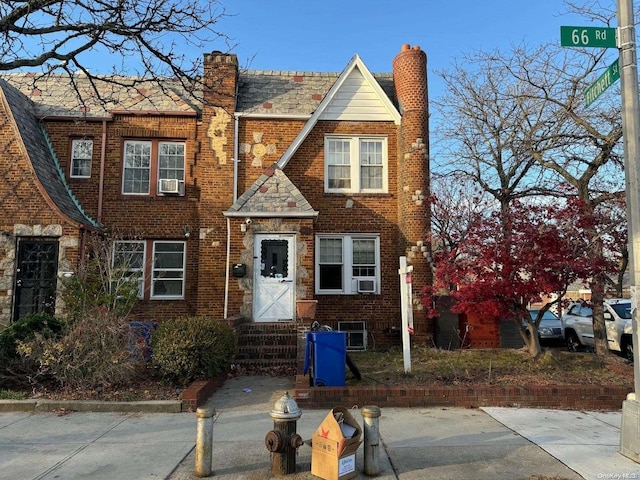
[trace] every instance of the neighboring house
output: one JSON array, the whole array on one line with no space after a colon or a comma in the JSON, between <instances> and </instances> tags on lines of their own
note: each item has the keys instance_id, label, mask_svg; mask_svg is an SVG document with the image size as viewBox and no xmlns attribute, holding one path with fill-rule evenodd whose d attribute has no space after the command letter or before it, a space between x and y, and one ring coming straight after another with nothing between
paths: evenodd
<instances>
[{"instance_id":1,"label":"neighboring house","mask_svg":"<svg viewBox=\"0 0 640 480\"><path fill-rule=\"evenodd\" d=\"M0 324L6 324L27 313L59 309L59 279L77 270L87 235L100 232L113 236L115 253L131 255L142 278L134 318L162 321L182 315L204 314L224 318L241 316L253 322L296 321L296 300L317 299L317 320L335 326L338 321L363 321L381 344L395 340L400 324L398 258L406 254L413 269L413 292L417 301L422 286L431 283L430 252L428 117L426 54L418 48L406 45L393 61L393 74L372 74L356 54L340 74L239 70L236 56L217 52L205 56L204 80L213 90L204 92L202 102L196 102L168 81L162 89L141 81L133 89L107 83L96 86L114 102L104 105L93 101L86 77L75 75L73 84L85 94L83 104L78 104L69 78L54 76L36 81L32 74L17 73L0 76L0 200ZM415 301L414 328L417 338L428 339L434 330Z\"/></svg>"}]
</instances>

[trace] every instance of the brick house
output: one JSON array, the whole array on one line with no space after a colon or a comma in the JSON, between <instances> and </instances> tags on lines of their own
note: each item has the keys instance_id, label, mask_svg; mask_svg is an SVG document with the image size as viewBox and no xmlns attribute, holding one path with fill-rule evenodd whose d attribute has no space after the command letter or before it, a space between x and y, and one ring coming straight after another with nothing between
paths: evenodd
<instances>
[{"instance_id":1,"label":"brick house","mask_svg":"<svg viewBox=\"0 0 640 480\"><path fill-rule=\"evenodd\" d=\"M5 324L27 313L60 309L60 278L77 270L88 234L117 234L113 250L133 257L141 275L140 300L134 311L134 318L161 321L184 315L204 314L222 318L242 317L253 324L297 320L296 302L317 299L316 319L336 327L338 321L362 321L377 343L397 342L400 323L398 257L406 254L412 267L415 298L421 286L430 282L428 114L426 54L418 48L405 45L393 61L393 74L372 74L356 54L340 74L239 70L236 55L215 52L205 56L203 79L209 87L199 104L169 82L162 88L139 81L133 90L107 83L96 86L112 103L91 103L92 93L86 77L36 79L33 75L17 73L0 77L0 199L0 324ZM429 340L434 330L418 305L414 306L415 339ZM84 91L84 103L78 104L73 89Z\"/></svg>"}]
</instances>

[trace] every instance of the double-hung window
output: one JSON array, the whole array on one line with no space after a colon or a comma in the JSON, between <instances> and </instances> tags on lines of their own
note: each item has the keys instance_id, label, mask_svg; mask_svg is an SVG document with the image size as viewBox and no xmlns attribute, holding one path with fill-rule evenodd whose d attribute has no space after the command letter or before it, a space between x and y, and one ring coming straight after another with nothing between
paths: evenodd
<instances>
[{"instance_id":1,"label":"double-hung window","mask_svg":"<svg viewBox=\"0 0 640 480\"><path fill-rule=\"evenodd\" d=\"M325 136L325 191L340 193L387 193L387 169L388 161L386 137L371 137Z\"/></svg>"},{"instance_id":2,"label":"double-hung window","mask_svg":"<svg viewBox=\"0 0 640 480\"><path fill-rule=\"evenodd\" d=\"M136 195L146 195L176 193L183 194L183 188L185 177L185 142L138 140L128 140L124 142L123 174L122 193Z\"/></svg>"},{"instance_id":3,"label":"double-hung window","mask_svg":"<svg viewBox=\"0 0 640 480\"><path fill-rule=\"evenodd\" d=\"M380 259L379 236L370 234L321 234L316 237L316 272L315 281L317 294L364 294L371 293L376 294L380 292Z\"/></svg>"},{"instance_id":4,"label":"double-hung window","mask_svg":"<svg viewBox=\"0 0 640 480\"><path fill-rule=\"evenodd\" d=\"M116 241L113 246L112 259L112 275L111 282L112 290L122 288L125 282L137 281L138 298L143 298L145 285L144 278L145 254L145 241Z\"/></svg>"},{"instance_id":5,"label":"double-hung window","mask_svg":"<svg viewBox=\"0 0 640 480\"><path fill-rule=\"evenodd\" d=\"M184 285L186 261L186 242L156 241L153 246L152 284L151 293L151 298L161 299L162 298L184 298Z\"/></svg>"},{"instance_id":6,"label":"double-hung window","mask_svg":"<svg viewBox=\"0 0 640 480\"><path fill-rule=\"evenodd\" d=\"M89 139L74 139L71 143L71 161L70 176L73 178L91 178L91 171L93 151L93 140Z\"/></svg>"},{"instance_id":7,"label":"double-hung window","mask_svg":"<svg viewBox=\"0 0 640 480\"><path fill-rule=\"evenodd\" d=\"M162 240L155 241L145 240L137 240L135 241L118 241L114 242L112 261L113 270L112 289L119 283L135 278L138 284L138 297L156 300L164 300L183 299L185 292L186 242ZM152 248L152 257L148 261L146 252ZM150 285L147 289L145 279L151 279Z\"/></svg>"}]
</instances>

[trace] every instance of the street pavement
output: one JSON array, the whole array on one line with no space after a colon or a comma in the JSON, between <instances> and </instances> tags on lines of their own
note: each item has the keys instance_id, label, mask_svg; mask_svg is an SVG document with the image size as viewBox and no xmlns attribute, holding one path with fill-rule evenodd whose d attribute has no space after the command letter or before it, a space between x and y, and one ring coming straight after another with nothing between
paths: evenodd
<instances>
[{"instance_id":1,"label":"street pavement","mask_svg":"<svg viewBox=\"0 0 640 480\"><path fill-rule=\"evenodd\" d=\"M512 408L461 409L457 408L383 408L380 420L380 480L449 479L453 478L486 479L528 479L533 476L561 479L640 479L640 466L618 453L621 412L591 412ZM64 410L57 413L0 412L0 480L54 479L131 480L155 479L184 480L195 479L195 458L196 420L194 413L81 413ZM212 478L224 480L259 480L271 478L270 453L265 449L264 435L274 427L269 414L275 403L292 385L288 379L265 377L241 377L228 380L209 401L216 411L213 428ZM303 439L309 439L329 411L304 409L296 427ZM298 450L297 473L285 477L294 480L318 479L310 473L311 447L304 445ZM363 449L361 445L356 457L357 479L370 478L363 475ZM351 409L355 419L362 425L361 406L342 405Z\"/></svg>"}]
</instances>

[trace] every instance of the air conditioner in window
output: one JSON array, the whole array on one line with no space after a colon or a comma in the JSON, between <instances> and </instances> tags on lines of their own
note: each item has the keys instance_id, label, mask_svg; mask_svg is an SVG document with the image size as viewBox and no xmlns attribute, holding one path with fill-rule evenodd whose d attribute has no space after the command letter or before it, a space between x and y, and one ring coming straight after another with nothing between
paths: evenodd
<instances>
[{"instance_id":1,"label":"air conditioner in window","mask_svg":"<svg viewBox=\"0 0 640 480\"><path fill-rule=\"evenodd\" d=\"M347 350L367 350L367 336L366 323L363 321L354 321L352 322L338 322L338 330L341 331L346 332L347 344Z\"/></svg>"},{"instance_id":2,"label":"air conditioner in window","mask_svg":"<svg viewBox=\"0 0 640 480\"><path fill-rule=\"evenodd\" d=\"M158 189L159 193L166 194L179 194L183 193L183 189L181 187L183 186L183 182L177 179L160 179Z\"/></svg>"},{"instance_id":3,"label":"air conditioner in window","mask_svg":"<svg viewBox=\"0 0 640 480\"><path fill-rule=\"evenodd\" d=\"M358 278L357 281L357 289L359 293L375 293L376 289L376 282L374 278Z\"/></svg>"}]
</instances>

